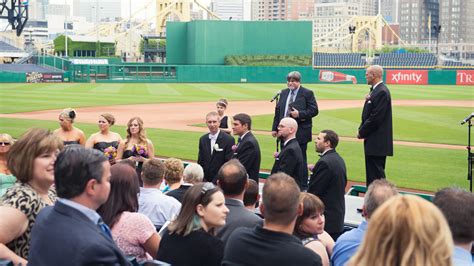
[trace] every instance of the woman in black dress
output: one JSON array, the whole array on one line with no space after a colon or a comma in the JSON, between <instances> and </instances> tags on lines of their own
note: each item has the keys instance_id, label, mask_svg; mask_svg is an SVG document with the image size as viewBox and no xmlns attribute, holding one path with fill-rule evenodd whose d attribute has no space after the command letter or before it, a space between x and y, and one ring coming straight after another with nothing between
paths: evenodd
<instances>
[{"instance_id":1,"label":"woman in black dress","mask_svg":"<svg viewBox=\"0 0 474 266\"><path fill-rule=\"evenodd\" d=\"M91 135L87 141L85 147L88 148L93 148L101 151L108 157L111 164L114 164L117 156L117 151L120 145L123 141L120 135L117 133L110 131L110 127L115 124L115 118L110 114L106 113L99 116L98 125L100 131Z\"/></svg>"},{"instance_id":2,"label":"woman in black dress","mask_svg":"<svg viewBox=\"0 0 474 266\"><path fill-rule=\"evenodd\" d=\"M231 117L224 114L226 110L228 105L228 101L225 99L221 99L217 101L216 105L217 111L219 115L220 120L220 124L219 128L224 132L229 133L227 134L232 134L232 121Z\"/></svg>"},{"instance_id":3,"label":"woman in black dress","mask_svg":"<svg viewBox=\"0 0 474 266\"><path fill-rule=\"evenodd\" d=\"M58 118L60 127L54 131L54 134L64 141L64 145L76 144L85 145L85 135L83 131L73 126L73 124L76 117L76 111L70 108L66 108L60 113Z\"/></svg>"},{"instance_id":4,"label":"woman in black dress","mask_svg":"<svg viewBox=\"0 0 474 266\"><path fill-rule=\"evenodd\" d=\"M218 227L224 226L226 217L229 211L225 204L224 196L220 189L211 183L201 183L193 186L185 193L182 204L181 210L178 216L164 231L156 259L175 265L184 265L188 266L201 265L205 266L221 265L224 249L224 244L220 239L214 236L214 230Z\"/></svg>"},{"instance_id":5,"label":"woman in black dress","mask_svg":"<svg viewBox=\"0 0 474 266\"><path fill-rule=\"evenodd\" d=\"M139 180L140 186L142 186L141 173L142 166L144 161L150 159L154 159L154 147L152 142L146 136L143 120L139 117L133 117L128 121L127 126L127 135L123 144L119 146L117 157L117 160L130 160L135 162L136 169Z\"/></svg>"}]
</instances>

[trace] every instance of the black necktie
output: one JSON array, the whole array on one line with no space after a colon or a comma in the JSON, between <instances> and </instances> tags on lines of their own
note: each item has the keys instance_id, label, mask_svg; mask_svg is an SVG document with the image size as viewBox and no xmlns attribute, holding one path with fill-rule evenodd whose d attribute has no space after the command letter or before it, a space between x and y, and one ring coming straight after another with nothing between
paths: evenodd
<instances>
[{"instance_id":1,"label":"black necktie","mask_svg":"<svg viewBox=\"0 0 474 266\"><path fill-rule=\"evenodd\" d=\"M372 92L374 88L373 87L372 85L370 88L370 92Z\"/></svg>"}]
</instances>

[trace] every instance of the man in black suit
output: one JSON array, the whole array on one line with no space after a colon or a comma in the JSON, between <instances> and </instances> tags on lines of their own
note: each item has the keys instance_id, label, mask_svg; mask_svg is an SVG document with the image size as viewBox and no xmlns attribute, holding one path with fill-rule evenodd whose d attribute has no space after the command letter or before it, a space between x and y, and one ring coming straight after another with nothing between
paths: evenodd
<instances>
[{"instance_id":1,"label":"man in black suit","mask_svg":"<svg viewBox=\"0 0 474 266\"><path fill-rule=\"evenodd\" d=\"M217 173L221 166L226 162L230 160L233 154L232 147L235 142L234 138L219 129L220 119L217 112L211 112L206 115L206 122L209 132L200 138L199 143L198 164L201 165L204 171L204 177L206 181L216 183Z\"/></svg>"},{"instance_id":2,"label":"man in black suit","mask_svg":"<svg viewBox=\"0 0 474 266\"><path fill-rule=\"evenodd\" d=\"M108 198L110 190L110 164L105 156L101 152L91 149L86 149L78 145L72 145L67 147L59 154L55 163L55 185L59 199L54 206L46 207L39 213L32 231L29 258L29 265L130 265L114 242L109 228L103 222L100 216L96 211Z\"/></svg>"},{"instance_id":3,"label":"man in black suit","mask_svg":"<svg viewBox=\"0 0 474 266\"><path fill-rule=\"evenodd\" d=\"M217 230L216 236L218 237L226 244L229 237L237 228L243 227L252 228L262 223L262 219L244 206L243 197L244 199L244 193L248 186L248 175L243 165L237 159L232 159L222 166L218 173L217 185L221 188L225 198L225 204L229 211L227 216L225 225Z\"/></svg>"},{"instance_id":4,"label":"man in black suit","mask_svg":"<svg viewBox=\"0 0 474 266\"><path fill-rule=\"evenodd\" d=\"M347 178L345 162L335 150L338 144L339 139L337 134L331 130L323 130L316 138L315 142L316 148L316 152L320 153L320 158L316 165L313 169L309 185L308 192L318 196L323 202L325 206L325 219L326 217L325 229L331 236L335 240L342 234L344 227L345 204L344 195Z\"/></svg>"},{"instance_id":5,"label":"man in black suit","mask_svg":"<svg viewBox=\"0 0 474 266\"><path fill-rule=\"evenodd\" d=\"M261 157L260 150L258 142L251 132L251 119L249 115L242 113L233 116L233 124L232 129L234 134L239 136L237 145L234 148L234 153L233 158L237 158L245 168L249 176L249 178L255 180L258 184L259 180L259 173L260 169Z\"/></svg>"},{"instance_id":6,"label":"man in black suit","mask_svg":"<svg viewBox=\"0 0 474 266\"><path fill-rule=\"evenodd\" d=\"M295 137L298 130L298 125L295 119L288 117L281 120L278 126L278 136L283 142L282 148L275 160L271 173L283 172L294 178L301 191L306 191L308 187L307 173L308 173L307 167L304 163L301 149Z\"/></svg>"},{"instance_id":7,"label":"man in black suit","mask_svg":"<svg viewBox=\"0 0 474 266\"><path fill-rule=\"evenodd\" d=\"M392 117L391 95L388 89L383 83L383 67L376 65L369 67L366 72L367 83L371 85L370 92L366 97L365 103L363 108L362 117L362 121L359 127L357 137L364 140L365 163L366 169L366 182L367 188L374 179L385 178L385 172L386 156L393 156L393 140Z\"/></svg>"},{"instance_id":8,"label":"man in black suit","mask_svg":"<svg viewBox=\"0 0 474 266\"><path fill-rule=\"evenodd\" d=\"M318 114L318 106L313 91L305 88L301 84L301 74L296 71L288 73L287 80L288 89L283 89L280 93L280 99L275 108L275 112L273 121L272 132L273 137L277 137L277 128L281 120L285 117L292 117L297 121L298 127L298 131L296 135L297 140L303 155L304 165L307 165L307 143L312 140L312 118ZM305 177L307 180L307 173Z\"/></svg>"}]
</instances>

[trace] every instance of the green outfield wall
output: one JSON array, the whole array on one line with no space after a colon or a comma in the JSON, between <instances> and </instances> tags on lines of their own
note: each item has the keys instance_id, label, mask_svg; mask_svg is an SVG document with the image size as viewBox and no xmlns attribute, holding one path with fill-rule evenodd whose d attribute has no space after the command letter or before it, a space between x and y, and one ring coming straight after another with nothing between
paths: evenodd
<instances>
[{"instance_id":1,"label":"green outfield wall","mask_svg":"<svg viewBox=\"0 0 474 266\"><path fill-rule=\"evenodd\" d=\"M168 64L205 65L223 65L225 56L230 55L312 55L312 23L309 21L193 21L189 22L167 22L167 42L166 51Z\"/></svg>"}]
</instances>

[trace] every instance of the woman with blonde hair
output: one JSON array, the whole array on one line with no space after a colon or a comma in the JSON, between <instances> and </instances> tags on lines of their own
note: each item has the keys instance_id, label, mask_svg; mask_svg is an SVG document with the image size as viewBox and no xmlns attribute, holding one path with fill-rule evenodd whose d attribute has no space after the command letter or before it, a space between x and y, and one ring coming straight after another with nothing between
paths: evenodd
<instances>
[{"instance_id":1,"label":"woman with blonde hair","mask_svg":"<svg viewBox=\"0 0 474 266\"><path fill-rule=\"evenodd\" d=\"M6 160L7 153L10 149L14 142L14 140L9 134L3 133L4 134L0 134L0 196L2 196L5 192L7 188L11 187L15 184L16 180L16 177L12 175L10 171L7 166L7 158Z\"/></svg>"},{"instance_id":2,"label":"woman with blonde hair","mask_svg":"<svg viewBox=\"0 0 474 266\"><path fill-rule=\"evenodd\" d=\"M124 142L119 147L117 157L118 160L123 159L130 160L135 162L136 170L138 177L140 185L141 187L143 184L141 178L140 179L142 166L144 161L150 159L154 159L154 147L152 142L146 136L143 120L139 117L133 117L128 121L127 126L127 135Z\"/></svg>"},{"instance_id":3,"label":"woman with blonde hair","mask_svg":"<svg viewBox=\"0 0 474 266\"><path fill-rule=\"evenodd\" d=\"M83 131L73 126L74 120L76 117L76 111L71 108L66 108L60 113L58 118L60 127L54 131L54 134L64 141L64 145L76 144L85 145L85 135Z\"/></svg>"},{"instance_id":4,"label":"woman with blonde hair","mask_svg":"<svg viewBox=\"0 0 474 266\"><path fill-rule=\"evenodd\" d=\"M63 147L63 142L56 136L48 130L42 129L29 129L15 143L10 149L7 155L7 165L12 174L17 178L17 182L13 187L9 188L1 198L0 203L0 258L11 260L15 266L20 263L26 265L29 252L30 236L32 228L35 223L36 217L43 208L49 205L53 205L56 200L56 194L52 186L54 182L54 165L58 151Z\"/></svg>"},{"instance_id":5,"label":"woman with blonde hair","mask_svg":"<svg viewBox=\"0 0 474 266\"><path fill-rule=\"evenodd\" d=\"M368 228L361 246L353 258L350 260L348 265L357 266L385 265L390 266L452 266L451 258L453 247L453 243L450 230L446 221L443 215L439 209L431 203L417 196L409 195L400 195L390 199L377 209L371 217Z\"/></svg>"},{"instance_id":6,"label":"woman with blonde hair","mask_svg":"<svg viewBox=\"0 0 474 266\"><path fill-rule=\"evenodd\" d=\"M120 135L117 133L110 131L110 127L114 125L115 121L114 116L108 113L105 113L99 116L98 125L100 131L91 135L87 141L85 147L88 148L93 148L98 150L104 153L108 158L110 163L114 165L117 155L117 151L120 145L123 141Z\"/></svg>"},{"instance_id":7,"label":"woman with blonde hair","mask_svg":"<svg viewBox=\"0 0 474 266\"><path fill-rule=\"evenodd\" d=\"M332 252L335 242L328 233L324 231L325 221L324 211L325 209L324 203L316 196L312 194L304 192L301 192L300 197L300 202L303 206L303 213L297 217L294 230L294 235L300 239L305 247L318 254L321 258L324 266L329 266L330 264L329 259L332 254Z\"/></svg>"}]
</instances>

